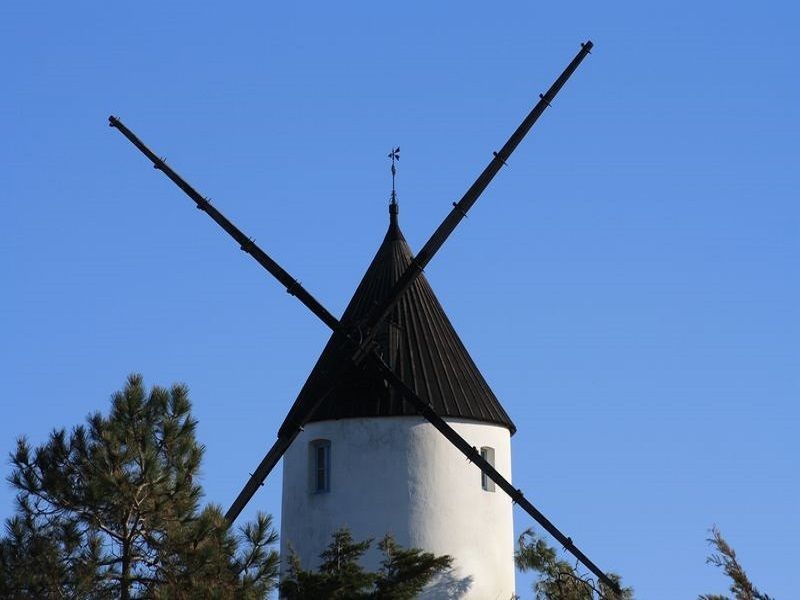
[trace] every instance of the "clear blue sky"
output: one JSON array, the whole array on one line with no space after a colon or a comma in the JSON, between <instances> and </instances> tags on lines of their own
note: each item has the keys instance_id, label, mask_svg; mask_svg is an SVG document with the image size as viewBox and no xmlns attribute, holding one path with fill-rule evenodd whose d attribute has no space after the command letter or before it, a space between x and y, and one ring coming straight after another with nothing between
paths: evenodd
<instances>
[{"instance_id":1,"label":"clear blue sky","mask_svg":"<svg viewBox=\"0 0 800 600\"><path fill-rule=\"evenodd\" d=\"M597 46L428 270L429 279L476 362L520 429L513 440L515 483L602 567L620 572L644 599L688 598L726 588L721 574L704 564L706 529L718 524L759 586L781 599L796 597L800 453L798 408L800 343L798 109L798 7L792 2L568 3L248 3L222 9L195 2L93 3L6 3L0 11L0 49L4 58L0 104L2 337L0 451L10 451L18 434L41 442L52 427L78 424L137 370L152 384L188 383L206 452L203 481L210 500L227 505L260 459L328 336L328 331L266 275L105 121L116 114L311 290L333 312L339 315L383 235L390 182L386 153L393 144L402 148L399 178L402 229L415 249L421 244L587 37ZM280 473L276 471L251 506L280 515ZM0 516L11 514L12 493L2 488ZM520 578L519 593L529 598L529 578ZM532 524L517 512L517 529Z\"/></svg>"}]
</instances>

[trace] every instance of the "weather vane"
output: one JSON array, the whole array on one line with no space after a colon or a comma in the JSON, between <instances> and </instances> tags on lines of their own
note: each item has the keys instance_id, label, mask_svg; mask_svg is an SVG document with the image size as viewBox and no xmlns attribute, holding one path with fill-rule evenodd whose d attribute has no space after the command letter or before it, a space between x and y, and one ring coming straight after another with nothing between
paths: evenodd
<instances>
[{"instance_id":1,"label":"weather vane","mask_svg":"<svg viewBox=\"0 0 800 600\"><path fill-rule=\"evenodd\" d=\"M396 196L395 182L396 172L396 167L395 162L400 160L400 149L401 148L397 147L392 149L388 156L391 160L392 185L391 200L392 205L397 205Z\"/></svg>"}]
</instances>

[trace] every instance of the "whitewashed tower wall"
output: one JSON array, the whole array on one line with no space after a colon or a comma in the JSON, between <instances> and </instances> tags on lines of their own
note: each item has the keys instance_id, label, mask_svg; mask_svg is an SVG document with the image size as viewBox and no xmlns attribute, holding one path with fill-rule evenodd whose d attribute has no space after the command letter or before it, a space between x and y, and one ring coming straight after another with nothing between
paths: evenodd
<instances>
[{"instance_id":1,"label":"whitewashed tower wall","mask_svg":"<svg viewBox=\"0 0 800 600\"><path fill-rule=\"evenodd\" d=\"M284 456L281 543L284 570L290 546L296 552L304 566L318 566L320 553L330 541L332 532L341 527L348 527L356 539L375 538L391 533L400 544L454 557L453 571L429 588L423 598L510 599L514 591L512 504L508 496L498 488L495 492L483 489L480 471L422 417L396 417L344 419L309 423ZM493 448L495 467L510 480L510 431L502 426L456 419L446 419L475 448ZM330 442L330 478L328 491L316 492L312 442L325 439ZM374 548L363 562L367 568L377 568L381 554Z\"/></svg>"}]
</instances>

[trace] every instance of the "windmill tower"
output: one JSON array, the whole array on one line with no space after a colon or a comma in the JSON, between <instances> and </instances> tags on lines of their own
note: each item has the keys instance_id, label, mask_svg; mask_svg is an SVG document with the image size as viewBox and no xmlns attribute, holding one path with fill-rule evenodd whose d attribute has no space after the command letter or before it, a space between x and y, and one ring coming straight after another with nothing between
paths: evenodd
<instances>
[{"instance_id":1,"label":"windmill tower","mask_svg":"<svg viewBox=\"0 0 800 600\"><path fill-rule=\"evenodd\" d=\"M380 384L372 377L354 375L338 385L318 407L284 456L281 537L281 557L288 557L291 548L306 567L319 565L319 554L329 544L332 531L347 526L356 539L377 539L390 532L401 545L454 556L454 569L428 592L431 598L447 597L442 588L468 592L458 598L510 598L514 591L512 500L480 472L392 387ZM416 393L425 393L435 410L506 478L510 480L510 437L516 429L465 349L423 274L418 277L399 301L375 337L377 353ZM398 206L393 198L386 235L340 321L347 327L358 326L374 305L383 301L414 258L398 224ZM338 361L336 344L327 345L298 398L298 402L318 388L319 373ZM377 567L377 550L369 559Z\"/></svg>"},{"instance_id":2,"label":"windmill tower","mask_svg":"<svg viewBox=\"0 0 800 600\"><path fill-rule=\"evenodd\" d=\"M161 171L253 258L334 333L313 371L285 418L275 440L226 513L226 519L232 524L285 454L288 475L284 487L284 542L291 542L308 565L334 527L347 524L357 536L394 533L400 543L454 555L462 576L506 586L508 559L486 566L498 547L506 548L511 528L510 499L522 509L616 595L620 586L594 563L519 490L511 486L509 438L515 428L464 349L422 273L593 47L588 40L515 130L413 258L397 224L397 206L393 191L388 233L342 319L337 319L304 287L112 114L108 125L117 129ZM487 495L496 485L510 500ZM470 479L463 468L471 462L475 468ZM502 591L489 591L489 597L502 597ZM386 474L401 467L402 476ZM454 450L466 459L460 466ZM319 532L306 523L318 522ZM480 489L468 481L480 481Z\"/></svg>"}]
</instances>

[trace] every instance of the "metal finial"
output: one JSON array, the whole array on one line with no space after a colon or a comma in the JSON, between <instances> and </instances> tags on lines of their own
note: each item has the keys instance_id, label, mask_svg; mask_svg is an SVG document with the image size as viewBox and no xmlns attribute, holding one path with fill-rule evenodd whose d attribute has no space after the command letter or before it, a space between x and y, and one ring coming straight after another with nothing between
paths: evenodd
<instances>
[{"instance_id":1,"label":"metal finial","mask_svg":"<svg viewBox=\"0 0 800 600\"><path fill-rule=\"evenodd\" d=\"M395 162L400 160L400 148L396 147L391 150L388 156L391 160L392 187L391 198L391 205L395 207L397 203L395 183L396 173L397 172Z\"/></svg>"}]
</instances>

